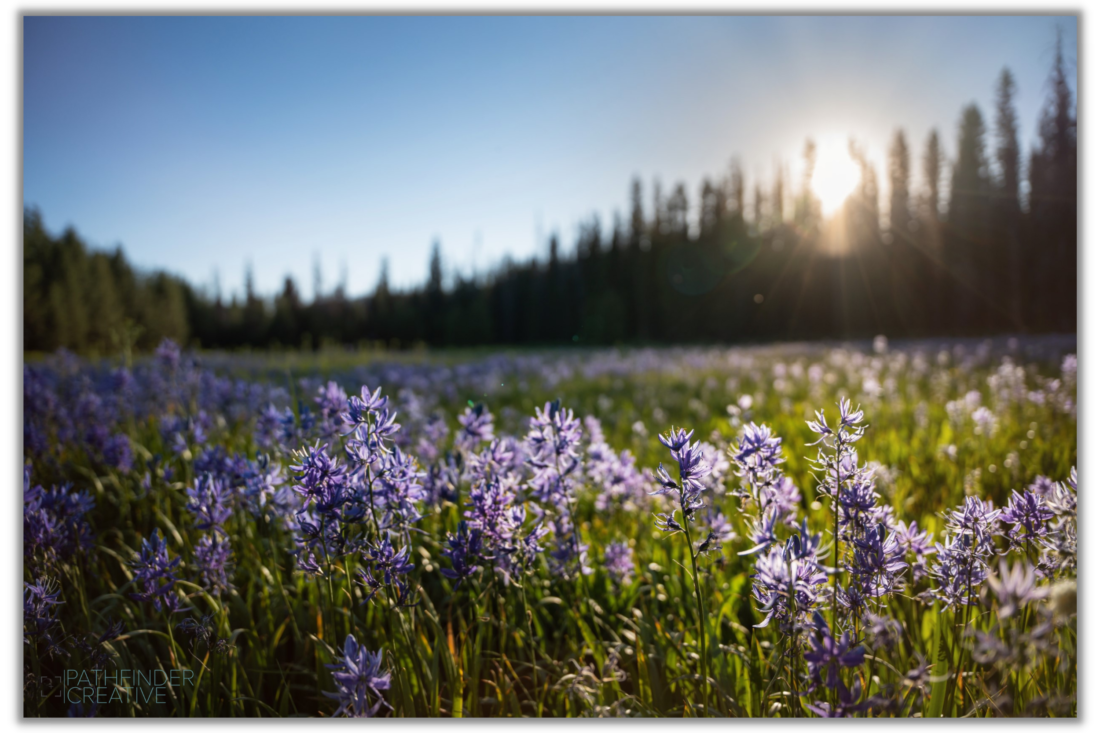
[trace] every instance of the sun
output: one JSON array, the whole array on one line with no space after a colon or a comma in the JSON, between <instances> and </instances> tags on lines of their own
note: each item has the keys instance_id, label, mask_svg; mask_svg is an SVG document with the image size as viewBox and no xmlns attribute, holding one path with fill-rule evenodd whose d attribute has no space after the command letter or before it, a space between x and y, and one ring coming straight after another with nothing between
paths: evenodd
<instances>
[{"instance_id":1,"label":"sun","mask_svg":"<svg viewBox=\"0 0 1100 733\"><path fill-rule=\"evenodd\" d=\"M845 147L838 144L819 147L810 186L814 194L821 201L821 207L823 215L831 215L840 207L859 182L860 174L859 168Z\"/></svg>"}]
</instances>

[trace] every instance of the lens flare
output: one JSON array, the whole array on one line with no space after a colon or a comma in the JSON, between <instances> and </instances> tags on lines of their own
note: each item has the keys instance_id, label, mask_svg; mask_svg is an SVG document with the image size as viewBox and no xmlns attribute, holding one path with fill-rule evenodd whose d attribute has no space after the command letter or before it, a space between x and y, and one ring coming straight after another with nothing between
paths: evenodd
<instances>
[{"instance_id":1,"label":"lens flare","mask_svg":"<svg viewBox=\"0 0 1100 733\"><path fill-rule=\"evenodd\" d=\"M840 207L859 182L860 169L844 147L837 145L825 147L819 150L811 182L811 188L814 194L820 201L823 215L831 215Z\"/></svg>"}]
</instances>

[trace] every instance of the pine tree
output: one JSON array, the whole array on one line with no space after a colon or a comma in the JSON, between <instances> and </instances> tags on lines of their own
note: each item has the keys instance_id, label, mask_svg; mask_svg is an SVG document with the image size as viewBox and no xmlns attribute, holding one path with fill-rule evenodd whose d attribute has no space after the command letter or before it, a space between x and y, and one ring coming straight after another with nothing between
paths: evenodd
<instances>
[{"instance_id":1,"label":"pine tree","mask_svg":"<svg viewBox=\"0 0 1100 733\"><path fill-rule=\"evenodd\" d=\"M427 340L429 344L438 345L443 344L446 327L446 307L443 286L443 269L440 243L438 239L433 242L429 265L429 273L427 287Z\"/></svg>"},{"instance_id":2,"label":"pine tree","mask_svg":"<svg viewBox=\"0 0 1100 733\"><path fill-rule=\"evenodd\" d=\"M933 130L929 133L923 159L923 169L926 189L925 208L927 218L936 223L940 219L941 193L940 186L943 173L944 155L939 140L938 132Z\"/></svg>"},{"instance_id":3,"label":"pine tree","mask_svg":"<svg viewBox=\"0 0 1100 733\"><path fill-rule=\"evenodd\" d=\"M995 273L1002 298L1007 306L1007 314L1013 328L1023 328L1024 306L1025 301L1022 218L1020 204L1020 153L1017 116L1013 104L1016 85L1009 68L1004 68L999 77L996 90L996 148L997 174L994 182L995 238L1005 255L994 259L997 269Z\"/></svg>"},{"instance_id":4,"label":"pine tree","mask_svg":"<svg viewBox=\"0 0 1100 733\"><path fill-rule=\"evenodd\" d=\"M1047 296L1040 314L1043 327L1068 331L1076 329L1077 216L1077 130L1075 102L1067 79L1060 33L1057 38L1054 64L1048 82L1048 97L1040 118L1040 146L1031 156L1029 209L1032 235L1032 271L1035 275L1034 290Z\"/></svg>"},{"instance_id":5,"label":"pine tree","mask_svg":"<svg viewBox=\"0 0 1100 733\"><path fill-rule=\"evenodd\" d=\"M946 260L955 284L955 303L958 309L958 324L969 331L979 331L987 316L985 312L985 293L989 291L988 276L991 212L991 189L985 149L985 125L977 105L972 104L964 108L959 125L958 154L952 173L948 217L950 235L947 244Z\"/></svg>"},{"instance_id":6,"label":"pine tree","mask_svg":"<svg viewBox=\"0 0 1100 733\"><path fill-rule=\"evenodd\" d=\"M899 244L911 241L910 221L911 217L909 189L910 171L910 156L903 130L897 129L890 151L890 231L892 243Z\"/></svg>"},{"instance_id":7,"label":"pine tree","mask_svg":"<svg viewBox=\"0 0 1100 733\"><path fill-rule=\"evenodd\" d=\"M379 279L372 297L368 314L369 332L371 337L387 345L394 337L394 304L388 281L388 258L383 257L381 264Z\"/></svg>"}]
</instances>

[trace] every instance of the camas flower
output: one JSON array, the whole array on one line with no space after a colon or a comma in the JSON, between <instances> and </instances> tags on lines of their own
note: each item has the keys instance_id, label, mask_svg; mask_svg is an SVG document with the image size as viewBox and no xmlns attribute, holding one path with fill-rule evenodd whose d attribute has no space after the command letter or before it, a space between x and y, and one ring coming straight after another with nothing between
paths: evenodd
<instances>
[{"instance_id":1,"label":"camas flower","mask_svg":"<svg viewBox=\"0 0 1100 733\"><path fill-rule=\"evenodd\" d=\"M335 513L343 504L346 498L344 490L346 480L345 469L328 455L327 447L318 444L295 451L294 459L298 462L288 468L296 474L294 477L298 482L291 487L304 497L307 507L315 505L318 511L327 514Z\"/></svg>"},{"instance_id":2,"label":"camas flower","mask_svg":"<svg viewBox=\"0 0 1100 733\"><path fill-rule=\"evenodd\" d=\"M997 601L998 614L1001 619L1010 618L1028 603L1046 598L1048 588L1036 586L1036 578L1034 567L1029 563L1015 563L1010 570L1007 562L1003 557L1000 561L1000 574L988 576L987 584Z\"/></svg>"},{"instance_id":3,"label":"camas flower","mask_svg":"<svg viewBox=\"0 0 1100 733\"><path fill-rule=\"evenodd\" d=\"M845 718L868 709L869 701L860 702L862 691L862 684L860 678L856 677L850 690L841 680L837 685L838 697L838 704L835 708L828 702L820 702L807 704L807 709L822 718Z\"/></svg>"},{"instance_id":4,"label":"camas flower","mask_svg":"<svg viewBox=\"0 0 1100 733\"><path fill-rule=\"evenodd\" d=\"M670 432L668 441L664 436L660 436L661 442L667 446L678 445L675 449L669 447L673 457L677 462L679 471L680 483L686 493L697 494L705 489L702 480L711 472L711 466L703 460L703 452L698 442L694 443L689 443L692 433L686 433L680 428L678 436L674 427ZM667 487L672 482L663 466L659 466L658 475L663 486Z\"/></svg>"},{"instance_id":5,"label":"camas flower","mask_svg":"<svg viewBox=\"0 0 1100 733\"><path fill-rule=\"evenodd\" d=\"M751 423L745 426L736 448L731 445L730 452L731 459L738 465L749 471L761 472L767 469L774 469L784 462L781 445L782 439L772 434L771 430L768 426Z\"/></svg>"},{"instance_id":6,"label":"camas flower","mask_svg":"<svg viewBox=\"0 0 1100 733\"><path fill-rule=\"evenodd\" d=\"M907 556L911 553L914 557L910 564L913 580L919 580L927 575L927 558L935 553L928 531L920 531L918 524L914 521L907 526L900 522L896 527L896 535L898 543Z\"/></svg>"},{"instance_id":7,"label":"camas flower","mask_svg":"<svg viewBox=\"0 0 1100 733\"><path fill-rule=\"evenodd\" d=\"M805 422L812 432L821 436L816 442L807 445L815 445L823 441L829 436L833 435L833 431L829 426L823 410L815 410L815 420Z\"/></svg>"},{"instance_id":8,"label":"camas flower","mask_svg":"<svg viewBox=\"0 0 1100 733\"><path fill-rule=\"evenodd\" d=\"M373 500L376 506L381 508L382 512L379 522L381 528L396 531L403 531L422 518L420 505L428 495L421 482L425 475L414 457L401 451L399 447L394 446L385 453L377 468ZM362 487L358 487L359 500L364 504L369 503L370 499L369 493L364 497Z\"/></svg>"},{"instance_id":9,"label":"camas flower","mask_svg":"<svg viewBox=\"0 0 1100 733\"><path fill-rule=\"evenodd\" d=\"M589 545L580 541L579 534L575 529L569 514L560 512L550 519L550 524L555 542L554 548L548 552L551 572L559 577L568 577L574 572L578 572L583 575L590 575L595 571L588 563L588 555Z\"/></svg>"},{"instance_id":10,"label":"camas flower","mask_svg":"<svg viewBox=\"0 0 1100 733\"><path fill-rule=\"evenodd\" d=\"M1049 495L1057 483L1045 475L1038 475L1028 487L1028 491L1033 492L1044 498Z\"/></svg>"},{"instance_id":11,"label":"camas flower","mask_svg":"<svg viewBox=\"0 0 1100 733\"><path fill-rule=\"evenodd\" d=\"M222 526L230 517L232 512L230 491L223 481L211 473L207 473L198 477L194 486L187 489L189 500L187 507L188 511L195 515L195 528L202 530L213 528L220 532L226 533Z\"/></svg>"},{"instance_id":12,"label":"camas flower","mask_svg":"<svg viewBox=\"0 0 1100 733\"><path fill-rule=\"evenodd\" d=\"M464 414L457 417L462 429L455 435L455 444L458 449L467 452L475 451L484 442L492 441L494 437L493 416L483 404L479 403L474 406L466 408Z\"/></svg>"},{"instance_id":13,"label":"camas flower","mask_svg":"<svg viewBox=\"0 0 1100 733\"><path fill-rule=\"evenodd\" d=\"M133 466L133 456L129 437L121 432L107 440L102 450L104 460L106 464L122 473L127 473L131 471Z\"/></svg>"},{"instance_id":14,"label":"camas flower","mask_svg":"<svg viewBox=\"0 0 1100 733\"><path fill-rule=\"evenodd\" d=\"M839 492L840 522L841 527L851 532L869 523L869 515L876 506L878 499L878 495L874 487L874 481L864 469L858 469L852 473L849 479L841 483Z\"/></svg>"},{"instance_id":15,"label":"camas flower","mask_svg":"<svg viewBox=\"0 0 1100 733\"><path fill-rule=\"evenodd\" d=\"M867 427L860 424L864 417L864 412L857 407L853 408L849 399L843 397L838 405L840 410L840 419L836 429L831 428L828 424L823 411L819 410L815 413L816 420L806 422L810 430L821 437L809 446L821 443L832 445L832 441L842 449L856 443L864 434Z\"/></svg>"},{"instance_id":16,"label":"camas flower","mask_svg":"<svg viewBox=\"0 0 1100 733\"><path fill-rule=\"evenodd\" d=\"M661 433L658 437L659 442L667 448L674 454L684 447L689 444L690 440L695 431L686 431L682 428L672 427L667 436Z\"/></svg>"},{"instance_id":17,"label":"camas flower","mask_svg":"<svg viewBox=\"0 0 1100 733\"><path fill-rule=\"evenodd\" d=\"M909 567L904 561L904 550L897 541L896 534L888 531L884 525L880 524L866 530L863 535L852 539L853 547L852 559L850 567L852 582L860 585L861 594L865 597L878 598L895 592L900 575Z\"/></svg>"},{"instance_id":18,"label":"camas flower","mask_svg":"<svg viewBox=\"0 0 1100 733\"><path fill-rule=\"evenodd\" d=\"M847 631L843 632L839 639L834 638L827 623L820 613L815 612L813 616L813 625L816 633L809 636L810 650L803 655L809 666L809 674L815 683L822 683L821 672L825 672L824 684L831 689L838 689L842 684L839 673L841 668L856 667L863 663L865 654L862 646L853 647Z\"/></svg>"},{"instance_id":19,"label":"camas flower","mask_svg":"<svg viewBox=\"0 0 1100 733\"><path fill-rule=\"evenodd\" d=\"M448 535L447 541L448 549L441 554L451 560L452 568L441 568L440 572L446 577L456 581L456 585L477 572L479 564L483 559L482 554L483 537L480 529L470 529L466 521L462 519L459 523L457 533L453 535Z\"/></svg>"},{"instance_id":20,"label":"camas flower","mask_svg":"<svg viewBox=\"0 0 1100 733\"><path fill-rule=\"evenodd\" d=\"M334 381L330 381L324 386L319 388L314 400L318 407L319 415L318 423L320 431L320 437L325 440L329 440L337 435L349 422L344 411L348 397L342 388Z\"/></svg>"},{"instance_id":21,"label":"camas flower","mask_svg":"<svg viewBox=\"0 0 1100 733\"><path fill-rule=\"evenodd\" d=\"M702 523L707 529L709 533L715 535L715 541L719 544L723 544L736 539L736 535L730 522L722 512L711 507L705 513L702 518Z\"/></svg>"},{"instance_id":22,"label":"camas flower","mask_svg":"<svg viewBox=\"0 0 1100 733\"><path fill-rule=\"evenodd\" d=\"M972 604L976 601L974 588L983 582L987 574L987 566L975 543L974 534L950 534L944 543L936 543L936 553L937 563L934 567L931 574L936 583L934 594L944 605L944 610Z\"/></svg>"},{"instance_id":23,"label":"camas flower","mask_svg":"<svg viewBox=\"0 0 1100 733\"><path fill-rule=\"evenodd\" d=\"M818 603L818 591L827 582L827 575L813 558L800 557L799 544L792 539L785 547L774 546L756 559L752 591L754 599L761 604L758 610L766 616L756 627L761 628L768 626L773 619L778 621L780 633L788 635L794 633L796 626Z\"/></svg>"},{"instance_id":24,"label":"camas flower","mask_svg":"<svg viewBox=\"0 0 1100 733\"><path fill-rule=\"evenodd\" d=\"M655 526L662 531L667 532L678 532L683 531L683 527L679 524L675 518L677 511L675 510L670 513L659 513L655 515L656 519Z\"/></svg>"},{"instance_id":25,"label":"camas flower","mask_svg":"<svg viewBox=\"0 0 1100 733\"><path fill-rule=\"evenodd\" d=\"M1037 542L1047 535L1047 522L1054 518L1054 513L1037 493L1030 491L1020 492L1013 490L1008 506L1000 512L1000 521L1013 526L1008 538L1015 545Z\"/></svg>"},{"instance_id":26,"label":"camas flower","mask_svg":"<svg viewBox=\"0 0 1100 733\"><path fill-rule=\"evenodd\" d=\"M545 403L544 408L536 408L536 416L530 420L530 428L525 438L525 444L529 455L528 462L534 470L529 482L531 494L537 501L554 506L560 511L568 511L568 506L574 499L575 470L581 465L577 453L582 437L580 421L574 417L573 411L562 407L559 401Z\"/></svg>"},{"instance_id":27,"label":"camas flower","mask_svg":"<svg viewBox=\"0 0 1100 733\"><path fill-rule=\"evenodd\" d=\"M979 555L988 556L995 551L993 538L999 529L997 523L1001 512L990 504L986 504L976 497L968 496L960 507L946 514L947 526L948 530L971 538L970 548Z\"/></svg>"},{"instance_id":28,"label":"camas flower","mask_svg":"<svg viewBox=\"0 0 1100 733\"><path fill-rule=\"evenodd\" d=\"M382 707L390 708L383 696L383 691L390 689L391 673L382 671L382 651L372 652L359 644L353 635L349 634L345 641L342 655L336 664L325 665L332 671L332 676L337 688L336 692L324 692L325 696L338 701L339 705L333 716L343 715L349 717L374 717Z\"/></svg>"},{"instance_id":29,"label":"camas flower","mask_svg":"<svg viewBox=\"0 0 1100 733\"><path fill-rule=\"evenodd\" d=\"M605 551L605 566L611 578L619 585L628 584L632 579L634 570L633 551L631 547L624 542L610 542Z\"/></svg>"},{"instance_id":30,"label":"camas flower","mask_svg":"<svg viewBox=\"0 0 1100 733\"><path fill-rule=\"evenodd\" d=\"M381 395L381 386L371 393L368 387L364 385L361 390L361 397L352 396L348 400L347 405L348 409L347 416L349 423L353 426L365 425L383 414L388 403L388 397Z\"/></svg>"},{"instance_id":31,"label":"camas flower","mask_svg":"<svg viewBox=\"0 0 1100 733\"><path fill-rule=\"evenodd\" d=\"M750 527L748 537L749 541L754 543L750 549L737 553L741 555L752 555L768 549L778 540L776 528L779 524L779 513L777 509L771 508L755 519Z\"/></svg>"},{"instance_id":32,"label":"camas flower","mask_svg":"<svg viewBox=\"0 0 1100 733\"><path fill-rule=\"evenodd\" d=\"M227 539L220 538L216 535L204 535L195 548L194 564L199 571L201 584L216 597L231 587L228 578L231 568L230 560L232 555L231 547Z\"/></svg>"},{"instance_id":33,"label":"camas flower","mask_svg":"<svg viewBox=\"0 0 1100 733\"><path fill-rule=\"evenodd\" d=\"M24 582L24 641L29 644L41 637L52 651L57 645L57 641L52 637L52 632L57 623L57 606L63 603L60 599L60 588L55 580L48 578L41 578L32 583Z\"/></svg>"},{"instance_id":34,"label":"camas flower","mask_svg":"<svg viewBox=\"0 0 1100 733\"><path fill-rule=\"evenodd\" d=\"M893 648L901 637L903 630L901 625L898 621L887 616L879 616L869 612L863 618L863 631L866 635L872 648L879 650Z\"/></svg>"},{"instance_id":35,"label":"camas flower","mask_svg":"<svg viewBox=\"0 0 1100 733\"><path fill-rule=\"evenodd\" d=\"M166 540L160 536L159 529L155 529L150 537L143 539L138 557L131 563L134 573L134 583L140 583L144 591L131 594L131 598L144 602L152 601L156 610L164 609L171 614L179 610L179 598L173 591L177 579L175 572L180 563L179 556L170 560Z\"/></svg>"},{"instance_id":36,"label":"camas flower","mask_svg":"<svg viewBox=\"0 0 1100 733\"><path fill-rule=\"evenodd\" d=\"M564 458L575 458L575 449L579 446L582 436L580 420L575 418L572 410L563 408L559 400L546 403L543 408L536 408L536 416L530 420L530 428L526 440L534 456L541 459Z\"/></svg>"},{"instance_id":37,"label":"camas flower","mask_svg":"<svg viewBox=\"0 0 1100 733\"><path fill-rule=\"evenodd\" d=\"M696 513L703 505L701 494L705 487L702 481L711 471L711 466L704 461L700 444L689 442L694 431L686 432L681 428L673 427L668 434L659 436L660 442L668 448L677 462L679 470L679 481L672 479L662 464L658 466L657 477L660 487L653 493L659 495L678 492L679 507L686 522L693 521Z\"/></svg>"},{"instance_id":38,"label":"camas flower","mask_svg":"<svg viewBox=\"0 0 1100 733\"><path fill-rule=\"evenodd\" d=\"M852 408L850 400L844 397L839 404L841 414L840 423L841 427L846 429L853 430L859 429L859 424L864 420L864 412L858 407Z\"/></svg>"},{"instance_id":39,"label":"camas flower","mask_svg":"<svg viewBox=\"0 0 1100 733\"><path fill-rule=\"evenodd\" d=\"M155 352L157 360L164 370L175 371L179 366L181 355L180 347L171 339L165 337L160 343Z\"/></svg>"},{"instance_id":40,"label":"camas flower","mask_svg":"<svg viewBox=\"0 0 1100 733\"><path fill-rule=\"evenodd\" d=\"M85 517L95 507L95 500L86 492L76 492L68 484L45 490L40 486L31 486L29 471L25 473L24 490L24 555L36 568L40 565L51 567L71 557L75 553L91 546L91 528Z\"/></svg>"},{"instance_id":41,"label":"camas flower","mask_svg":"<svg viewBox=\"0 0 1100 733\"><path fill-rule=\"evenodd\" d=\"M363 559L369 566L382 575L383 582L388 585L394 583L399 576L407 574L412 571L414 566L409 560L409 547L396 548L387 535L380 542L375 545L368 546L363 555Z\"/></svg>"}]
</instances>

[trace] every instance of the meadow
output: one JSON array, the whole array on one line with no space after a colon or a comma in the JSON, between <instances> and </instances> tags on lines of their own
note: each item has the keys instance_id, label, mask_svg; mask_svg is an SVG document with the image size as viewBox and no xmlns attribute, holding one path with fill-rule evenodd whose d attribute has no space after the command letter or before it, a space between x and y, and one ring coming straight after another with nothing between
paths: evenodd
<instances>
[{"instance_id":1,"label":"meadow","mask_svg":"<svg viewBox=\"0 0 1100 733\"><path fill-rule=\"evenodd\" d=\"M86 360L65 352L26 358L24 366L24 716L434 716L903 717L1076 716L1077 343L1071 335L978 340L782 344L752 347L469 352L189 353L166 340L153 355Z\"/></svg>"}]
</instances>

